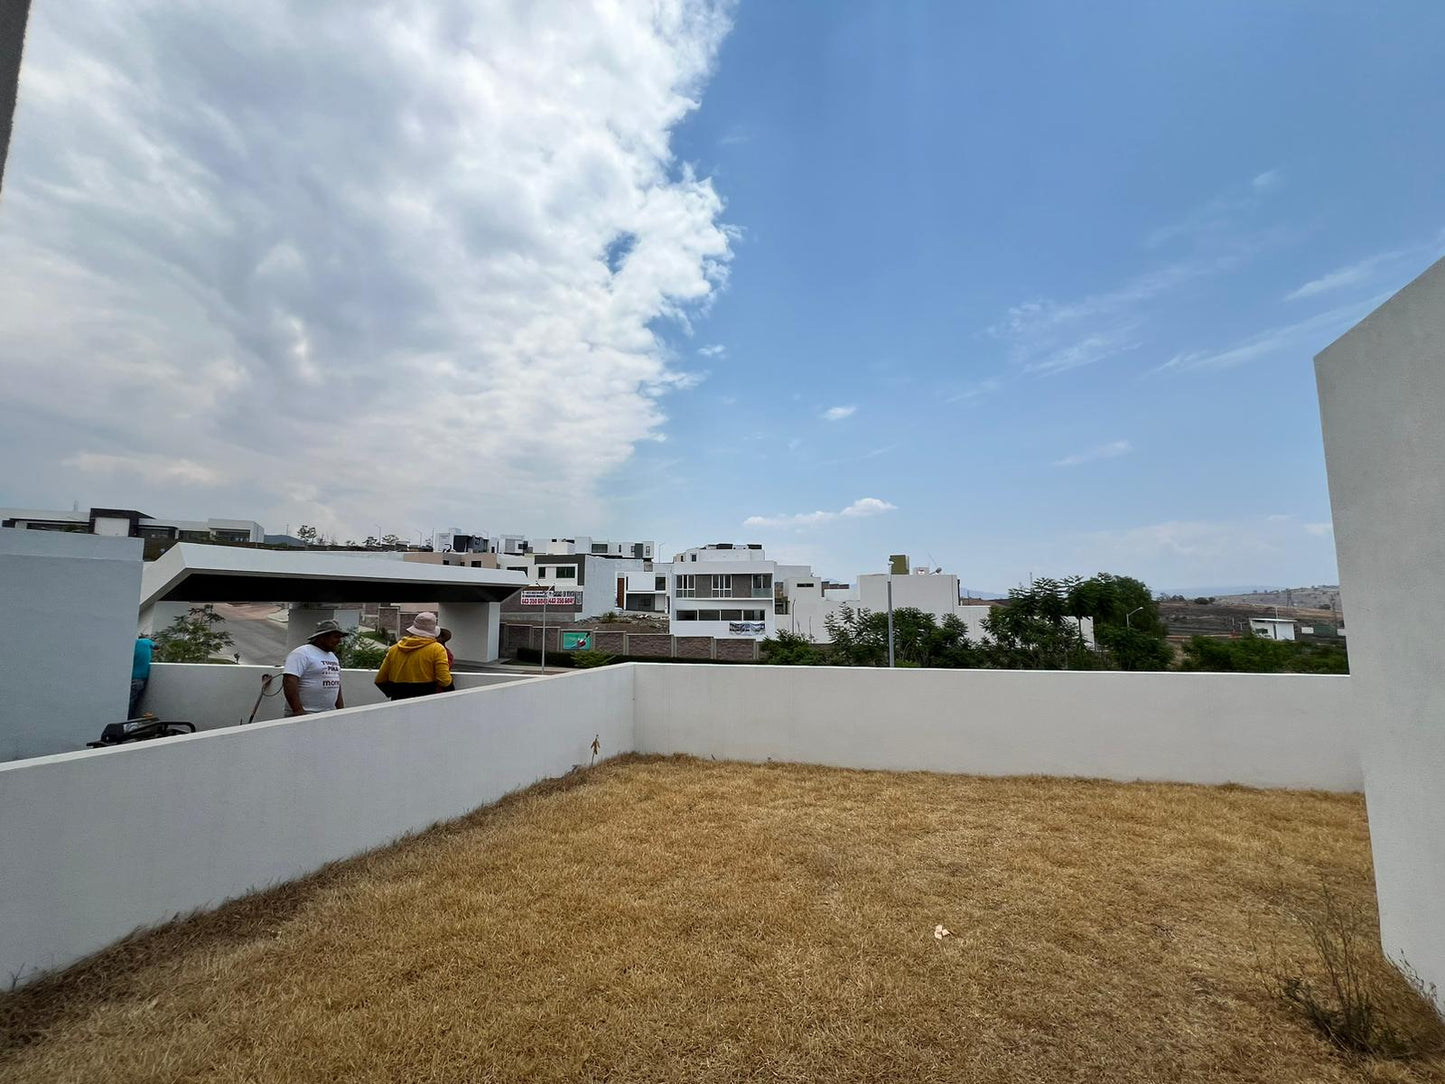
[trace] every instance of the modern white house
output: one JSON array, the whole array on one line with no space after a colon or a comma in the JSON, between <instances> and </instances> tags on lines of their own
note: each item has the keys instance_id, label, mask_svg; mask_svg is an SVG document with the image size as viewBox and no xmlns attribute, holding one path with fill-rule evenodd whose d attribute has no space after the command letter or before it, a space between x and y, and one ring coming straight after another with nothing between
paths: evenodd
<instances>
[{"instance_id":1,"label":"modern white house","mask_svg":"<svg viewBox=\"0 0 1445 1084\"><path fill-rule=\"evenodd\" d=\"M800 571L799 566L781 566L767 557L760 543L716 543L684 551L674 556L669 583L670 632L676 636L699 636L764 639L774 636L776 628L775 584L780 572Z\"/></svg>"},{"instance_id":2,"label":"modern white house","mask_svg":"<svg viewBox=\"0 0 1445 1084\"><path fill-rule=\"evenodd\" d=\"M1296 641L1296 625L1294 619L1282 618L1252 617L1249 619L1251 632L1257 636L1279 641Z\"/></svg>"},{"instance_id":3,"label":"modern white house","mask_svg":"<svg viewBox=\"0 0 1445 1084\"><path fill-rule=\"evenodd\" d=\"M603 557L653 560L657 544L652 541L626 541L614 542L582 535L569 537L531 538L518 534L499 534L487 531L465 531L455 527L435 532L432 546L436 552L485 553L514 556L534 554L559 555L589 555Z\"/></svg>"},{"instance_id":4,"label":"modern white house","mask_svg":"<svg viewBox=\"0 0 1445 1084\"><path fill-rule=\"evenodd\" d=\"M26 530L92 534L111 537L128 537L195 542L221 542L262 543L267 538L263 526L253 521L217 518L196 521L153 517L134 509L94 508L85 509L51 510L16 508L0 508L0 526Z\"/></svg>"}]
</instances>

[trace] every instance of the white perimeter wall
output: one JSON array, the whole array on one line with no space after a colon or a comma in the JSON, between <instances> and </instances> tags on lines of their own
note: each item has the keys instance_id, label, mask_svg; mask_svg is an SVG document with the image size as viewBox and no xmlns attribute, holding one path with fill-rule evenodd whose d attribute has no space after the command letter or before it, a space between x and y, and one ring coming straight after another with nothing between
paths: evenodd
<instances>
[{"instance_id":1,"label":"white perimeter wall","mask_svg":"<svg viewBox=\"0 0 1445 1084\"><path fill-rule=\"evenodd\" d=\"M262 674L280 675L281 667L224 665L220 664L155 664L139 709L155 713L159 718L194 722L201 731L240 724L248 718L260 692ZM376 670L347 669L342 671L342 700L351 707L387 703L374 683ZM457 673L453 675L458 691L527 680L528 674L479 674ZM281 719L285 713L279 678L270 685L276 695L262 698L256 717L257 722ZM85 740L98 739L99 729Z\"/></svg>"},{"instance_id":2,"label":"white perimeter wall","mask_svg":"<svg viewBox=\"0 0 1445 1084\"><path fill-rule=\"evenodd\" d=\"M1360 790L1362 778L1350 724L1349 678L1297 675L878 669L637 664L637 747L640 752L685 753L722 759L799 761L852 768L957 772L990 775L1029 774L1343 790Z\"/></svg>"},{"instance_id":3,"label":"white perimeter wall","mask_svg":"<svg viewBox=\"0 0 1445 1084\"><path fill-rule=\"evenodd\" d=\"M1445 992L1445 653L1438 619L1445 610L1445 261L1440 261L1319 356L1316 365L1342 594L1349 621L1350 660L1356 700L1384 947L1394 958L1404 957L1426 980Z\"/></svg>"},{"instance_id":4,"label":"white perimeter wall","mask_svg":"<svg viewBox=\"0 0 1445 1084\"><path fill-rule=\"evenodd\" d=\"M362 852L496 800L506 793L589 762L595 734L605 758L633 748L633 667L613 667L373 707L0 765L0 978L7 980L75 961L136 929L313 871L331 861Z\"/></svg>"},{"instance_id":5,"label":"white perimeter wall","mask_svg":"<svg viewBox=\"0 0 1445 1084\"><path fill-rule=\"evenodd\" d=\"M138 539L0 528L0 761L45 755L78 747L98 737L103 724L126 718L142 568L142 542ZM8 827L0 820L0 836Z\"/></svg>"}]
</instances>

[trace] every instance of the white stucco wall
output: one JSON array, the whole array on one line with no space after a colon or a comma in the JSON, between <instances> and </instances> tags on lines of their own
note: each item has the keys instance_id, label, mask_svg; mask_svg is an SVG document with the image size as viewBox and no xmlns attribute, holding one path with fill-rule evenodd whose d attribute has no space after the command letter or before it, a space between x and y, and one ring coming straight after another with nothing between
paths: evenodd
<instances>
[{"instance_id":1,"label":"white stucco wall","mask_svg":"<svg viewBox=\"0 0 1445 1084\"><path fill-rule=\"evenodd\" d=\"M605 758L633 747L632 667L614 667L387 705L0 765L0 975L7 979L65 965L136 929L301 875L494 801L508 792L589 762L594 734Z\"/></svg>"},{"instance_id":2,"label":"white stucco wall","mask_svg":"<svg viewBox=\"0 0 1445 1084\"><path fill-rule=\"evenodd\" d=\"M1351 681L1357 686L1358 719L1384 948L1393 957L1404 957L1426 981L1445 991L1445 679L1445 651L1440 640L1439 615L1445 608L1445 261L1440 261L1316 358L1316 368L1342 594L1349 617Z\"/></svg>"},{"instance_id":3,"label":"white stucco wall","mask_svg":"<svg viewBox=\"0 0 1445 1084\"><path fill-rule=\"evenodd\" d=\"M104 724L126 718L142 568L142 542L138 539L5 528L0 529L0 714L0 761L44 755L80 747L97 737Z\"/></svg>"},{"instance_id":4,"label":"white stucco wall","mask_svg":"<svg viewBox=\"0 0 1445 1084\"><path fill-rule=\"evenodd\" d=\"M859 597L862 607L874 612L887 612L887 586L891 579L893 587L893 606L895 610L910 607L932 614L939 621L957 611L959 603L958 577L950 574L922 575L892 575L880 574L860 574L858 586Z\"/></svg>"},{"instance_id":5,"label":"white stucco wall","mask_svg":"<svg viewBox=\"0 0 1445 1084\"><path fill-rule=\"evenodd\" d=\"M1361 774L1350 725L1350 678L1301 675L863 669L637 664L637 751L693 754L727 759L796 761L854 768L1005 774L1037 774L1350 790L1361 788Z\"/></svg>"},{"instance_id":6,"label":"white stucco wall","mask_svg":"<svg viewBox=\"0 0 1445 1084\"><path fill-rule=\"evenodd\" d=\"M155 713L159 718L194 722L201 731L242 724L248 718L260 692L262 674L280 674L280 667L244 666L217 664L155 664L140 709ZM374 684L375 670L349 669L342 672L342 700L351 707L387 703ZM459 690L488 687L526 679L529 675L504 673L458 674L453 676ZM278 681L271 685L276 694L263 697L256 716L257 723L283 718L284 702ZM98 729L85 740L100 737Z\"/></svg>"}]
</instances>

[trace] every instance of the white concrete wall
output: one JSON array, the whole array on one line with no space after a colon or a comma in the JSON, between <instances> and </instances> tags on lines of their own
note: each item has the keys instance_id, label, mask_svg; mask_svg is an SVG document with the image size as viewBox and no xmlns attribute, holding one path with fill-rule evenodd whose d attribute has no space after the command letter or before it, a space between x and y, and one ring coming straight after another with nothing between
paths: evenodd
<instances>
[{"instance_id":1,"label":"white concrete wall","mask_svg":"<svg viewBox=\"0 0 1445 1084\"><path fill-rule=\"evenodd\" d=\"M280 667L186 664L156 664L140 707L164 719L191 721L202 731L242 724L249 716L261 689L262 674L280 675ZM349 707L387 703L374 684L375 670L348 669L342 671L342 697ZM527 674L458 674L454 676L459 691L526 680ZM279 680L271 684L276 695L263 697L256 718L258 723L282 718L285 710ZM84 740L99 738L99 727Z\"/></svg>"},{"instance_id":2,"label":"white concrete wall","mask_svg":"<svg viewBox=\"0 0 1445 1084\"><path fill-rule=\"evenodd\" d=\"M1441 261L1317 357L1316 368L1343 601L1349 616L1350 665L1354 682L1384 947L1395 958L1404 957L1426 980L1445 992L1445 678L1445 650L1440 639L1439 614L1445 610L1445 261Z\"/></svg>"},{"instance_id":3,"label":"white concrete wall","mask_svg":"<svg viewBox=\"0 0 1445 1084\"><path fill-rule=\"evenodd\" d=\"M637 664L637 750L759 761L771 759L858 768L976 773L988 775L1031 774L1354 790L1363 782L1350 724L1349 678L1293 675L867 669Z\"/></svg>"},{"instance_id":4,"label":"white concrete wall","mask_svg":"<svg viewBox=\"0 0 1445 1084\"><path fill-rule=\"evenodd\" d=\"M68 964L139 928L295 877L497 800L506 793L589 762L594 734L605 758L633 747L633 668L612 667L465 692L96 751L74 753L0 766L0 976L9 979Z\"/></svg>"},{"instance_id":5,"label":"white concrete wall","mask_svg":"<svg viewBox=\"0 0 1445 1084\"><path fill-rule=\"evenodd\" d=\"M939 621L957 611L959 595L958 577L950 574L924 575L890 575L880 574L860 574L858 589L861 606L873 612L887 612L887 586L890 579L893 585L893 606L895 610L908 607L916 608L931 614Z\"/></svg>"},{"instance_id":6,"label":"white concrete wall","mask_svg":"<svg viewBox=\"0 0 1445 1084\"><path fill-rule=\"evenodd\" d=\"M45 755L79 747L98 736L104 724L126 718L142 568L142 540L59 532L7 529L0 529L0 715L0 761Z\"/></svg>"}]
</instances>

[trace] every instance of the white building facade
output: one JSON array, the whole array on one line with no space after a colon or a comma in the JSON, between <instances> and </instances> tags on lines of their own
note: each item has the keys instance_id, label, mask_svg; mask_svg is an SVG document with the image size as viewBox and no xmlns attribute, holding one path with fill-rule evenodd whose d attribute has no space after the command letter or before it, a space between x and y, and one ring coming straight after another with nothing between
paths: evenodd
<instances>
[{"instance_id":1,"label":"white building facade","mask_svg":"<svg viewBox=\"0 0 1445 1084\"><path fill-rule=\"evenodd\" d=\"M670 632L675 636L766 639L776 635L775 586L780 566L767 558L760 544L719 543L687 550L674 557L668 582L669 592Z\"/></svg>"}]
</instances>

